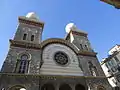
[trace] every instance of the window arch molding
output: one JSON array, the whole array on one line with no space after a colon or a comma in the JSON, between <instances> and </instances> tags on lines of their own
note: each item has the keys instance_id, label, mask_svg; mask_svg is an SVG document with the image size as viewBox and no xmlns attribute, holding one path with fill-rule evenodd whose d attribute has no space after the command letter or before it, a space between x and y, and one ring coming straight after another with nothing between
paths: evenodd
<instances>
[{"instance_id":1,"label":"window arch molding","mask_svg":"<svg viewBox=\"0 0 120 90\"><path fill-rule=\"evenodd\" d=\"M23 53L18 54L18 56L16 61L16 65L15 72L20 73L24 74L22 73L28 73L29 69L30 62L31 58L31 55L25 52Z\"/></svg>"},{"instance_id":2,"label":"window arch molding","mask_svg":"<svg viewBox=\"0 0 120 90\"><path fill-rule=\"evenodd\" d=\"M100 85L98 85L97 88L97 90L106 90L106 88L104 86Z\"/></svg>"},{"instance_id":3,"label":"window arch molding","mask_svg":"<svg viewBox=\"0 0 120 90\"><path fill-rule=\"evenodd\" d=\"M24 53L20 53L17 55L17 59L20 60L23 55L26 55L28 57L27 60L31 60L31 54L30 54L26 52L22 52Z\"/></svg>"},{"instance_id":4,"label":"window arch molding","mask_svg":"<svg viewBox=\"0 0 120 90\"><path fill-rule=\"evenodd\" d=\"M22 89L26 90L26 87L23 85L13 85L15 86L11 86L6 90L11 90L20 89L24 90Z\"/></svg>"}]
</instances>

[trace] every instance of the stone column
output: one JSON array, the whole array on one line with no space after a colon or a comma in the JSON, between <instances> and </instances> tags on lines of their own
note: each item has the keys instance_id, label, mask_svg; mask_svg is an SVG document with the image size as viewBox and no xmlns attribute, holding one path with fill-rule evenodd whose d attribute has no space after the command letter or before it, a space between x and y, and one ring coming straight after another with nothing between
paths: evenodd
<instances>
[{"instance_id":1,"label":"stone column","mask_svg":"<svg viewBox=\"0 0 120 90\"><path fill-rule=\"evenodd\" d=\"M71 90L75 90L75 84L70 84L70 87L73 89Z\"/></svg>"}]
</instances>

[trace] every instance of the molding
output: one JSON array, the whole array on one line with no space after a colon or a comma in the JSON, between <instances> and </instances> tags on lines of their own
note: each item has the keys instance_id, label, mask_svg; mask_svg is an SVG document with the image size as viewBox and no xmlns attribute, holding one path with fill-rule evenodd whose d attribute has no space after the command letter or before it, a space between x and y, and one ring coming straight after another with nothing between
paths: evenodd
<instances>
[{"instance_id":1,"label":"molding","mask_svg":"<svg viewBox=\"0 0 120 90\"><path fill-rule=\"evenodd\" d=\"M84 51L80 51L79 50L78 55L89 56L96 57L97 53L95 52Z\"/></svg>"},{"instance_id":2,"label":"molding","mask_svg":"<svg viewBox=\"0 0 120 90\"><path fill-rule=\"evenodd\" d=\"M72 31L71 29L70 33L80 36L84 36L87 37L87 33L85 33L78 31Z\"/></svg>"},{"instance_id":3,"label":"molding","mask_svg":"<svg viewBox=\"0 0 120 90\"><path fill-rule=\"evenodd\" d=\"M24 48L33 49L37 49L37 50L41 49L41 48L40 44L36 44L23 41L19 41L11 40L10 38L9 43L10 41L10 46L20 47Z\"/></svg>"},{"instance_id":4,"label":"molding","mask_svg":"<svg viewBox=\"0 0 120 90\"><path fill-rule=\"evenodd\" d=\"M44 46L45 48L48 44L57 43L63 44L67 46L73 50L77 55L89 56L96 57L96 54L98 53L86 51L78 51L78 49L74 47L75 46L71 43L70 43L66 40L58 38L50 38L52 39L48 39L42 42L41 43L41 44L30 43L25 41L21 41L11 40L10 38L9 42L10 40L10 46L20 47L24 48L33 49L38 49L36 50L44 49Z\"/></svg>"},{"instance_id":5,"label":"molding","mask_svg":"<svg viewBox=\"0 0 120 90\"><path fill-rule=\"evenodd\" d=\"M71 43L70 43L66 40L58 38L52 38L48 39L42 42L41 44L41 48L44 49L44 47L48 45L49 44L56 43L60 43L65 45L72 49L76 54L78 53L78 49L74 47L75 46Z\"/></svg>"},{"instance_id":6,"label":"molding","mask_svg":"<svg viewBox=\"0 0 120 90\"><path fill-rule=\"evenodd\" d=\"M48 75L34 74L27 74L13 73L0 73L0 77L2 75L10 76L14 76L18 77L16 76L23 77L28 77L26 76L30 77L28 76L36 77L40 77L42 79L48 79L55 78L53 79L62 78L67 79L71 78L76 79L82 78L87 79L108 79L104 76L96 76L98 77L90 76L73 76L65 75L67 76L57 75Z\"/></svg>"},{"instance_id":7,"label":"molding","mask_svg":"<svg viewBox=\"0 0 120 90\"><path fill-rule=\"evenodd\" d=\"M18 18L19 22L22 23L35 26L42 27L43 30L44 27L44 23L39 21L36 21L25 18L27 17L22 17L22 16Z\"/></svg>"}]
</instances>

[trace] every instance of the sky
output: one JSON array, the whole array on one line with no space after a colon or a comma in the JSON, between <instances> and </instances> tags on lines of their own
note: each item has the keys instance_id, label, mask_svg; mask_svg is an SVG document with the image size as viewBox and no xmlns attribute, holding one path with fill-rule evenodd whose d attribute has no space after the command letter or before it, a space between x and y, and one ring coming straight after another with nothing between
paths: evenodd
<instances>
[{"instance_id":1,"label":"sky","mask_svg":"<svg viewBox=\"0 0 120 90\"><path fill-rule=\"evenodd\" d=\"M120 30L119 31L120 25L119 26L120 19L120 10L115 8L112 6L105 3L101 2L98 0L0 0L0 43L1 41L0 48L0 67L2 66L3 62L5 59L9 49L9 39L11 39L14 37L18 23L18 16L24 16L28 13L31 12L35 12L39 17L41 21L45 22L45 25L42 36L43 40L54 37L57 38L64 38L66 34L65 30L65 26L71 22L76 24L77 28L78 28L87 32L88 32L88 37L94 51L98 53L97 55L99 62L103 58L107 57L108 53L108 50L112 47L117 44L120 44L120 34L119 36Z\"/></svg>"}]
</instances>

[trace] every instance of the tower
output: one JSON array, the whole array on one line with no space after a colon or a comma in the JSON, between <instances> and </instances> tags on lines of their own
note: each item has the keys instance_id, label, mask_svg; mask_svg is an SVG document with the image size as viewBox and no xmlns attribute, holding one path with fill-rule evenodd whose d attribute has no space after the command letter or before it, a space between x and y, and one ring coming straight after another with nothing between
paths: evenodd
<instances>
[{"instance_id":1,"label":"tower","mask_svg":"<svg viewBox=\"0 0 120 90\"><path fill-rule=\"evenodd\" d=\"M0 89L3 90L56 90L112 90L103 72L97 59L96 54L92 49L89 41L87 37L87 33L83 31L78 30L76 26L72 24L68 24L66 27L67 33L67 35L65 39L56 38L52 38L42 41L41 40L44 23L40 21L35 13L29 13L26 17L22 16L23 17L19 17L19 24L15 35L13 40L10 40L10 48L8 52L8 54L4 62L1 70L0 79Z\"/></svg>"},{"instance_id":2,"label":"tower","mask_svg":"<svg viewBox=\"0 0 120 90\"><path fill-rule=\"evenodd\" d=\"M39 65L41 61L40 60L40 54L38 55L36 55L36 53L40 53L40 50L36 50L41 47L38 45L40 44L42 35L43 27L44 27L44 23L40 21L39 20L39 19L35 13L31 12L32 13L28 13L26 16L22 16L18 18L19 23L13 40L11 38L10 41L10 48L8 52L8 54L4 63L1 71L4 72L9 73L13 73L17 72L22 73L39 73ZM28 71L28 68L32 68L30 69ZM36 57L33 57L34 56ZM19 69L20 68L22 69ZM33 69L35 70L32 70Z\"/></svg>"}]
</instances>

